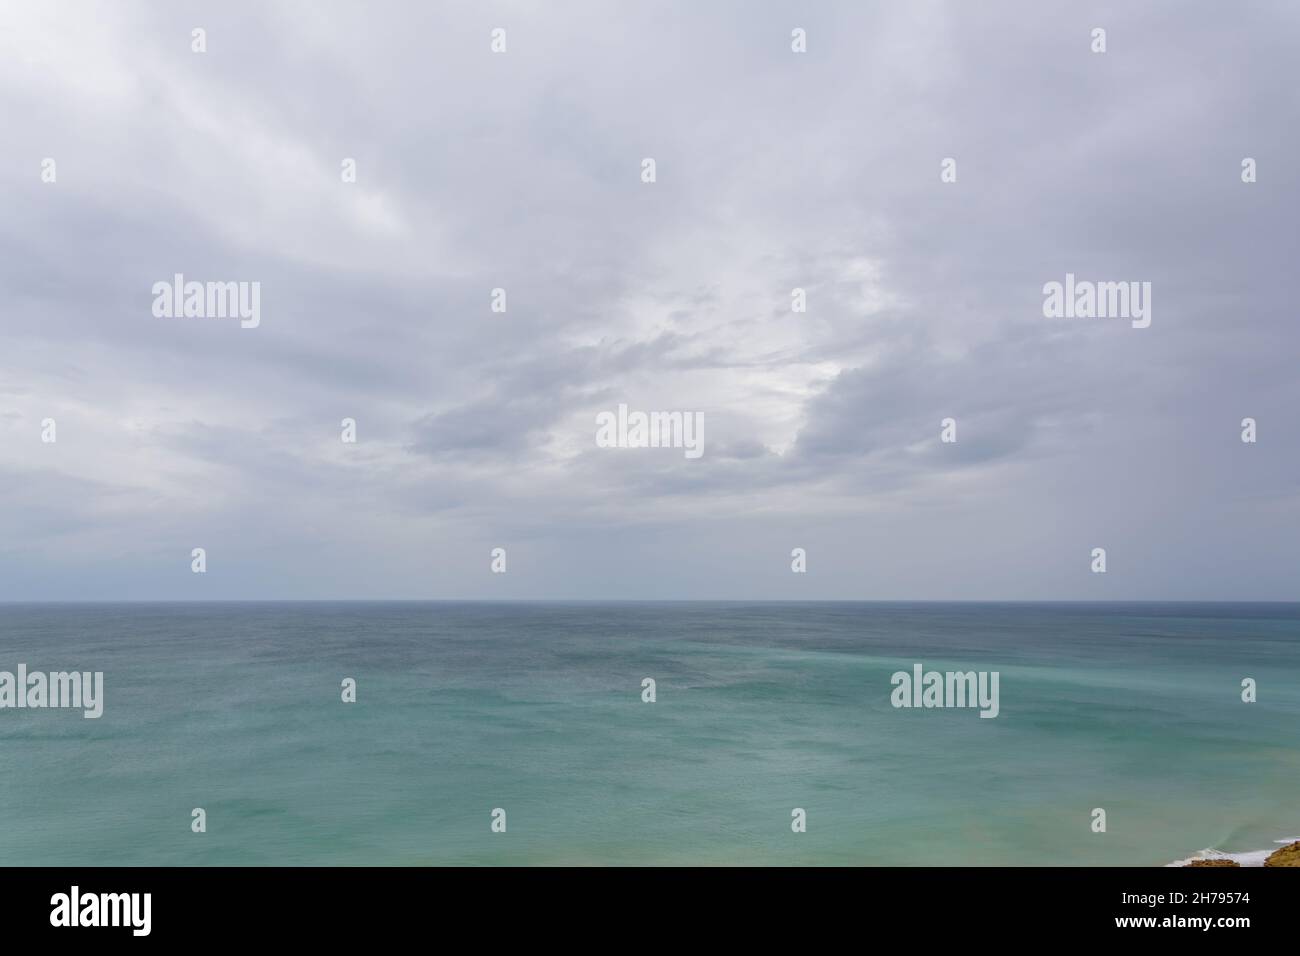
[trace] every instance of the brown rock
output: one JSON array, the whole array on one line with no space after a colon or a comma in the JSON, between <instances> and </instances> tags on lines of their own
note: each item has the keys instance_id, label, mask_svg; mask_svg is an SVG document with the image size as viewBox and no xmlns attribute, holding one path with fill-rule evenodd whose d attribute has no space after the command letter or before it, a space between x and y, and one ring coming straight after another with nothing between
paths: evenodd
<instances>
[{"instance_id":1,"label":"brown rock","mask_svg":"<svg viewBox=\"0 0 1300 956\"><path fill-rule=\"evenodd\" d=\"M1235 860L1227 859L1197 859L1186 864L1187 867L1239 867L1242 865Z\"/></svg>"},{"instance_id":2,"label":"brown rock","mask_svg":"<svg viewBox=\"0 0 1300 956\"><path fill-rule=\"evenodd\" d=\"M1276 850L1264 862L1264 867L1300 867L1300 840Z\"/></svg>"}]
</instances>

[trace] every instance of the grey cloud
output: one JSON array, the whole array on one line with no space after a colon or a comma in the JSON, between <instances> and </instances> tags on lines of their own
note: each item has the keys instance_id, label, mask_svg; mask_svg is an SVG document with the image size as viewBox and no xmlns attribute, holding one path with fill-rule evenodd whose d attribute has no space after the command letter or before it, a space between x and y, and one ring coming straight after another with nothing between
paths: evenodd
<instances>
[{"instance_id":1,"label":"grey cloud","mask_svg":"<svg viewBox=\"0 0 1300 956\"><path fill-rule=\"evenodd\" d=\"M1144 559L1143 574L1113 582L1112 597L1295 597L1294 582L1276 570L1300 560L1294 305L1296 179L1288 173L1300 111L1289 80L1300 21L1290 5L1000 3L563 5L443 6L392 1L366 5L44 4L15 12L0 39L0 113L6 117L0 235L0 527L7 529L0 596L190 596L171 556L202 535L227 553L209 590L220 596L503 596L477 555L514 541L510 596L787 596L791 538L819 549L807 597L1094 597L1069 553L1102 536ZM178 271L195 278L260 280L265 314L259 330L150 316L149 285ZM592 415L620 403L705 413L706 456L594 448ZM1043 319L1041 285L1065 274L1154 283L1153 325ZM487 52L488 27L510 29L508 55ZM1258 446L1235 439L1245 415L1260 419ZM189 53L189 29L202 21L210 53ZM809 54L788 52L792 25L809 30ZM1108 27L1109 53L1088 52L1092 26ZM360 443L339 443L340 418L357 418ZM39 443L43 417L59 419L58 446ZM939 159L958 159L958 183L939 184ZM1258 157L1260 182L1241 184L1239 161ZM59 160L57 185L38 182L43 156ZM958 444L939 444L939 420L958 420ZM358 159L359 183L338 182L342 157ZM657 158L659 182L638 182L643 156ZM490 313L488 294L507 287L509 313ZM808 289L809 312L788 311L794 286ZM892 562L861 545L887 536Z\"/></svg>"}]
</instances>

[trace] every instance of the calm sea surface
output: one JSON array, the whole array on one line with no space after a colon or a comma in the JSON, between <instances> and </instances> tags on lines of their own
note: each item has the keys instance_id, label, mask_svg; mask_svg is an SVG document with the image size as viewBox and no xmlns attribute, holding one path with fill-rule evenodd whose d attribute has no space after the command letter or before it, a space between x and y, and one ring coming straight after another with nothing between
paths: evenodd
<instances>
[{"instance_id":1,"label":"calm sea surface","mask_svg":"<svg viewBox=\"0 0 1300 956\"><path fill-rule=\"evenodd\" d=\"M236 604L0 605L0 669L104 671L105 707L98 721L69 710L0 710L0 865L412 864L1163 864L1204 848L1250 852L1300 834L1300 605L741 603L252 603ZM927 669L1000 671L1000 716L981 720L974 709L904 710L890 706L891 675L920 661ZM1094 807L1106 808L1107 833L1089 830ZM1258 703L1240 700L1245 676L1258 682ZM207 833L190 832L194 807L207 811ZM357 680L356 704L339 699L344 677ZM507 833L490 832L492 809L506 810ZM791 832L791 809L807 812L807 833ZM657 681L657 702L642 703L641 681Z\"/></svg>"}]
</instances>

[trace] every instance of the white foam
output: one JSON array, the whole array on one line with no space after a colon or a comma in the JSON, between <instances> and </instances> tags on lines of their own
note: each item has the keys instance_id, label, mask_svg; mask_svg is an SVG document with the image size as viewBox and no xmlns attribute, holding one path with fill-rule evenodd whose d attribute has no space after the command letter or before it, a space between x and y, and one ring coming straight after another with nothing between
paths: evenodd
<instances>
[{"instance_id":1,"label":"white foam","mask_svg":"<svg viewBox=\"0 0 1300 956\"><path fill-rule=\"evenodd\" d=\"M1178 867L1185 866L1196 860L1215 860L1219 859L1236 861L1241 867L1262 867L1266 859L1275 851L1270 849L1243 852L1239 853L1226 853L1213 848L1206 848L1185 859L1166 864L1170 867ZM1290 837L1274 841L1275 844L1284 845L1300 841L1300 837Z\"/></svg>"}]
</instances>

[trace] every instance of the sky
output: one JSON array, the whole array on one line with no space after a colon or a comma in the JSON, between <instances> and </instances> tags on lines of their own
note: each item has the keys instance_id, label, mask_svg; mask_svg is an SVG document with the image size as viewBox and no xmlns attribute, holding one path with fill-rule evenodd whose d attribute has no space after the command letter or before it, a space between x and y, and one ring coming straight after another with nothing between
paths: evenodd
<instances>
[{"instance_id":1,"label":"sky","mask_svg":"<svg viewBox=\"0 0 1300 956\"><path fill-rule=\"evenodd\" d=\"M0 600L458 599L1300 600L1300 317L1296 310L1300 7L1291 2L1195 3L917 2L379 3L0 2ZM705 451L597 446L596 416L618 407L701 414ZM260 321L155 316L153 285L185 279L260 283ZM1044 316L1044 283L1078 279L1151 283L1151 319ZM506 550L506 573L491 571L493 548ZM804 548L807 572L792 572L792 548ZM1257 441L1242 442L1243 418L1256 419ZM342 419L356 420L356 442L342 441Z\"/></svg>"}]
</instances>

